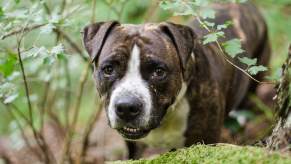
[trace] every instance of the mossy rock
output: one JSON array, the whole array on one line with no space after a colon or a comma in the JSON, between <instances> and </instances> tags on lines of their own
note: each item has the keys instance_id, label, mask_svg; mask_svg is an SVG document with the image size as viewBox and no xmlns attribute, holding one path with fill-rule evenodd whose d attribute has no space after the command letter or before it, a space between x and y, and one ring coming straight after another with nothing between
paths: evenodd
<instances>
[{"instance_id":1,"label":"mossy rock","mask_svg":"<svg viewBox=\"0 0 291 164\"><path fill-rule=\"evenodd\" d=\"M263 148L251 146L239 146L227 144L219 144L214 146L204 145L199 145L193 146L189 148L180 149L176 151L163 154L153 159L146 160L146 159L137 160L121 161L111 162L117 164L153 164L176 163L188 163L194 164L207 163L212 164L217 163L230 164L234 164L238 163L239 164L259 163L274 164L272 163L281 164L291 164L291 155L284 153L284 154L277 152L270 152Z\"/></svg>"}]
</instances>

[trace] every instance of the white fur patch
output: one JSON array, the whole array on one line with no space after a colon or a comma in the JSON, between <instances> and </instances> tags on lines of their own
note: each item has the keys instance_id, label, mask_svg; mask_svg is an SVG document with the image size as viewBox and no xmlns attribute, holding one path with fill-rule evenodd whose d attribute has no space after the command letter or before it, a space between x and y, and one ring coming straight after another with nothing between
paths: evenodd
<instances>
[{"instance_id":1,"label":"white fur patch","mask_svg":"<svg viewBox=\"0 0 291 164\"><path fill-rule=\"evenodd\" d=\"M141 139L140 140L140 141L145 143L152 147L159 147L169 149L175 148L179 148L184 146L185 140L184 133L187 127L188 113L189 115L190 106L187 99L185 98L185 94L187 89L187 85L183 82L182 87L179 93L175 102L168 110L165 116L162 121L161 126L151 131L145 138Z\"/></svg>"},{"instance_id":2,"label":"white fur patch","mask_svg":"<svg viewBox=\"0 0 291 164\"><path fill-rule=\"evenodd\" d=\"M110 100L109 104L108 109L109 120L112 127L112 128L116 128L116 118L115 107L115 103L117 99L124 96L133 95L137 97L143 101L144 109L144 124L146 124L149 122L152 106L152 100L150 92L148 87L146 83L142 78L140 71L140 48L136 45L134 45L132 50L130 59L128 63L128 68L126 73L122 80L117 85L113 91Z\"/></svg>"}]
</instances>

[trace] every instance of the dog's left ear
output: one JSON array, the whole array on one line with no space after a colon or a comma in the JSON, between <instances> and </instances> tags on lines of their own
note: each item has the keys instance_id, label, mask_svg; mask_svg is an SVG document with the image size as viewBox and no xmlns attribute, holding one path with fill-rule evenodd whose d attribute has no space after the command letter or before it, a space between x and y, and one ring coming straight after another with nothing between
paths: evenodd
<instances>
[{"instance_id":1,"label":"dog's left ear","mask_svg":"<svg viewBox=\"0 0 291 164\"><path fill-rule=\"evenodd\" d=\"M89 25L84 28L83 33L83 43L87 51L90 56L91 62L95 61L98 57L107 38L109 34L115 26L120 25L119 22L115 21L110 21L106 22L100 22L92 24Z\"/></svg>"},{"instance_id":2,"label":"dog's left ear","mask_svg":"<svg viewBox=\"0 0 291 164\"><path fill-rule=\"evenodd\" d=\"M196 36L192 29L190 27L182 25L176 24L169 22L164 22L166 23L161 23L159 26L162 32L164 32L172 41L176 49L180 59L180 63L183 70L184 71L186 70L187 64L192 52L194 48Z\"/></svg>"}]
</instances>

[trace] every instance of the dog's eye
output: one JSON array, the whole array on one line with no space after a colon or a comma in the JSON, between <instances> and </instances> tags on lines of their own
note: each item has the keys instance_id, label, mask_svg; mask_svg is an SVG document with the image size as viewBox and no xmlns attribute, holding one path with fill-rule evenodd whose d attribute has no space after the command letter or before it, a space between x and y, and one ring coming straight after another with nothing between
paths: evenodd
<instances>
[{"instance_id":1,"label":"dog's eye","mask_svg":"<svg viewBox=\"0 0 291 164\"><path fill-rule=\"evenodd\" d=\"M166 72L163 68L159 67L157 67L154 71L152 75L152 78L157 79L155 78L162 79L166 77Z\"/></svg>"},{"instance_id":2,"label":"dog's eye","mask_svg":"<svg viewBox=\"0 0 291 164\"><path fill-rule=\"evenodd\" d=\"M114 73L114 69L112 65L107 65L109 66L105 66L103 69L103 72L105 76L110 76Z\"/></svg>"}]
</instances>

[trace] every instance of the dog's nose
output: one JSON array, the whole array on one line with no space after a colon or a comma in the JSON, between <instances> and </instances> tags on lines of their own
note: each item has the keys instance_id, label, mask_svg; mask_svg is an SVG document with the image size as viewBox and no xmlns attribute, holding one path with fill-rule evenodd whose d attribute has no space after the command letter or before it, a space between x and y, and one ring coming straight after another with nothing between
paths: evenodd
<instances>
[{"instance_id":1,"label":"dog's nose","mask_svg":"<svg viewBox=\"0 0 291 164\"><path fill-rule=\"evenodd\" d=\"M124 99L119 99L116 104L116 113L119 118L123 120L128 121L135 119L141 112L142 104L138 99L134 98L122 98Z\"/></svg>"}]
</instances>

